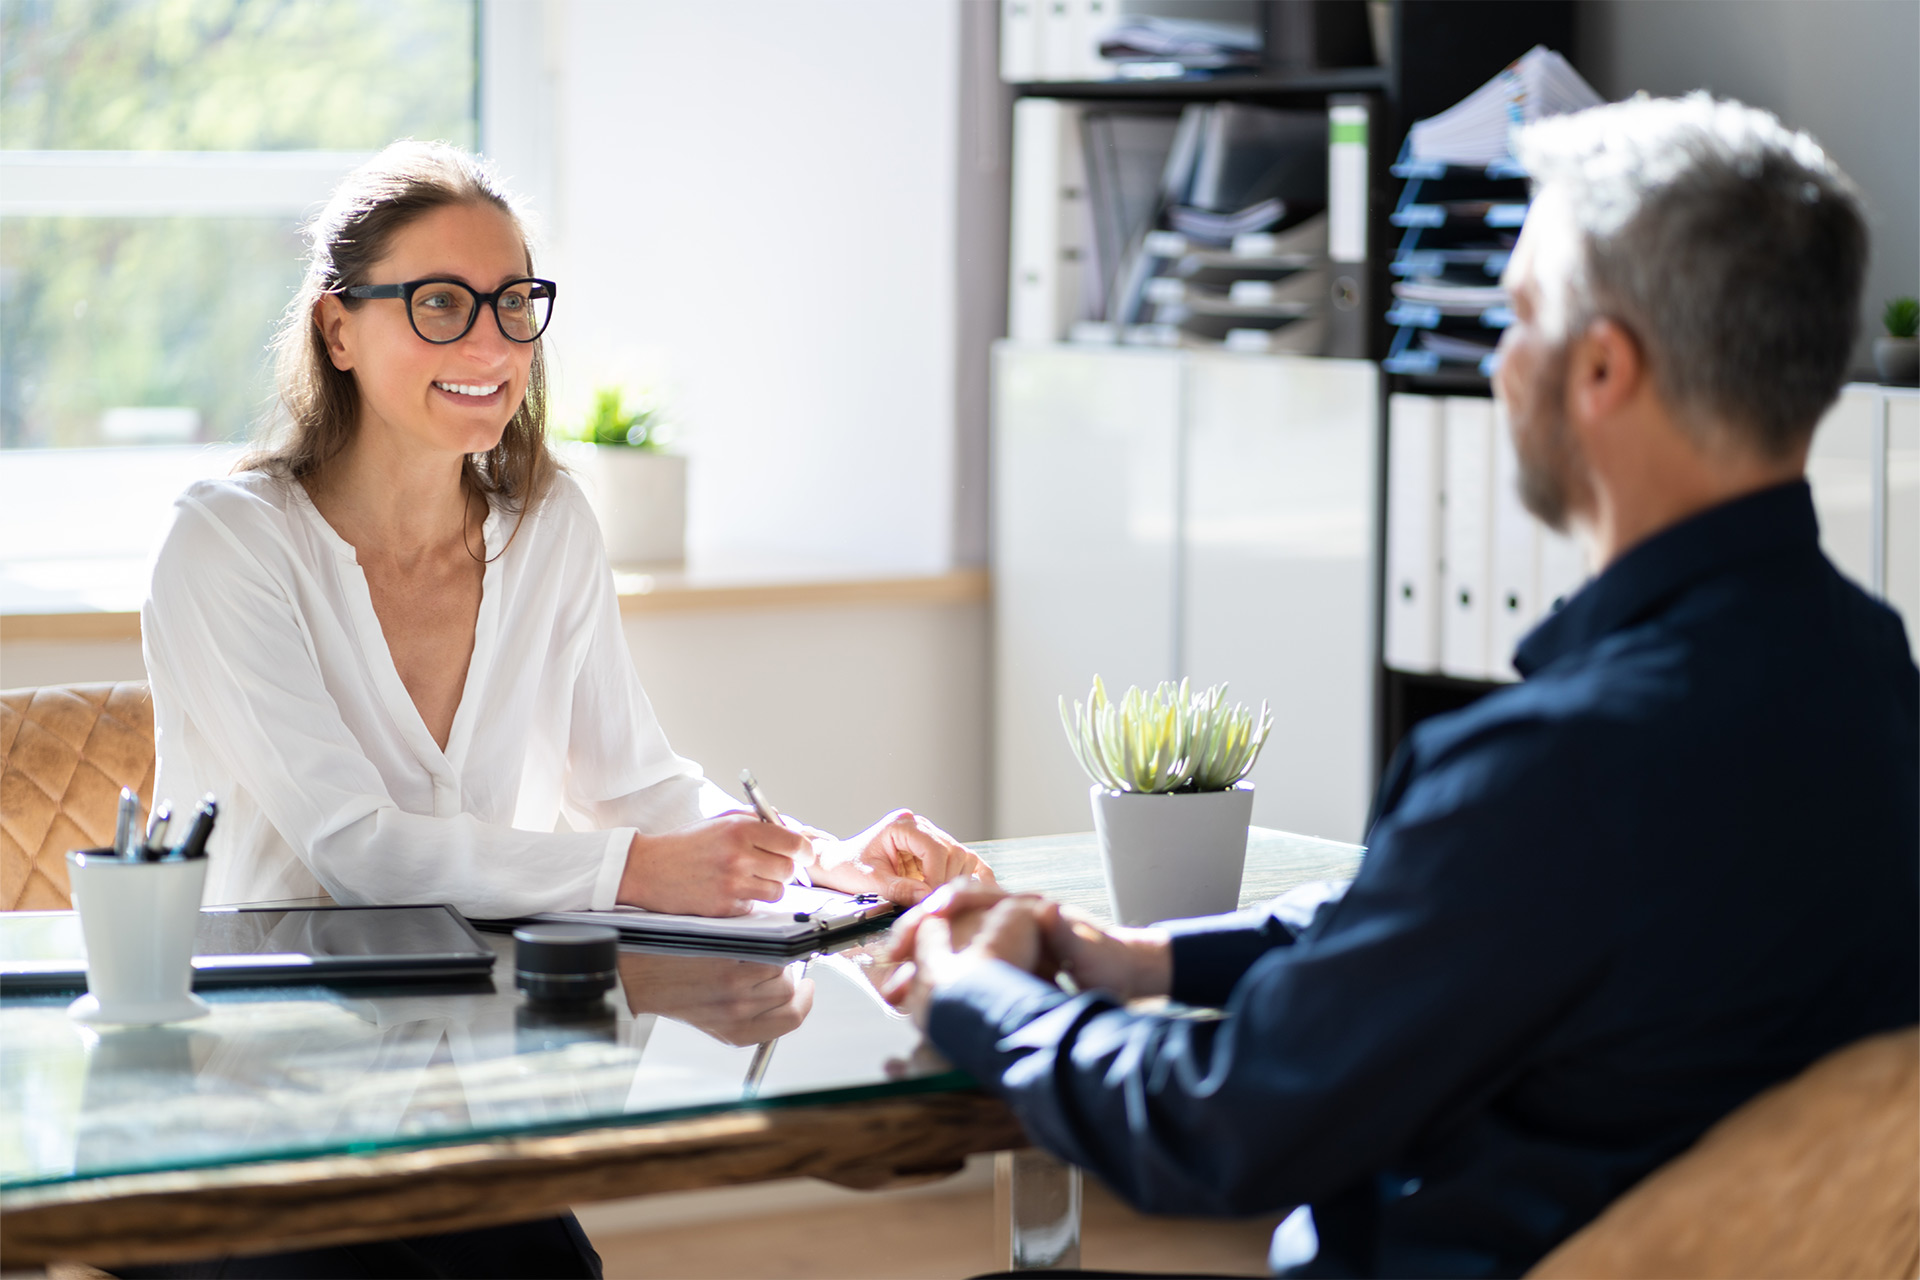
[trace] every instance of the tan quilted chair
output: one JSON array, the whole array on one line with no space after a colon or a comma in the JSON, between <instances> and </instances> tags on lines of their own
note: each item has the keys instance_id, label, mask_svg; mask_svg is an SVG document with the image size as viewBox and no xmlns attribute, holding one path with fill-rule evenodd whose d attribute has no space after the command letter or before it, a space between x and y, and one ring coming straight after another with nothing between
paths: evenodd
<instances>
[{"instance_id":1,"label":"tan quilted chair","mask_svg":"<svg viewBox=\"0 0 1920 1280\"><path fill-rule=\"evenodd\" d=\"M69 850L111 845L121 787L134 787L144 810L151 805L155 762L153 718L148 686L142 681L29 688L0 692L0 910L65 909L71 906L64 854Z\"/></svg>"},{"instance_id":2,"label":"tan quilted chair","mask_svg":"<svg viewBox=\"0 0 1920 1280\"><path fill-rule=\"evenodd\" d=\"M1544 1280L1611 1280L1615 1278L1901 1278L1920 1276L1920 1027L1860 1040L1816 1063L1799 1076L1760 1095L1715 1126L1694 1147L1649 1176L1539 1263L1529 1275Z\"/></svg>"}]
</instances>

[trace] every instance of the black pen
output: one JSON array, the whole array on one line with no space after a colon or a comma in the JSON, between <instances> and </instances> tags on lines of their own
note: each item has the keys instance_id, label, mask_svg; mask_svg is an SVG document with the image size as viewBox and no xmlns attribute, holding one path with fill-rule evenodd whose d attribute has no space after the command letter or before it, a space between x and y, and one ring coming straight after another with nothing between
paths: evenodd
<instances>
[{"instance_id":1,"label":"black pen","mask_svg":"<svg viewBox=\"0 0 1920 1280\"><path fill-rule=\"evenodd\" d=\"M776 825L784 825L779 814L764 797L750 769L742 768L740 775L741 783L760 820ZM796 859L793 882L811 888L813 883L806 867Z\"/></svg>"},{"instance_id":2,"label":"black pen","mask_svg":"<svg viewBox=\"0 0 1920 1280\"><path fill-rule=\"evenodd\" d=\"M197 811L192 824L185 838L174 852L177 857L187 860L205 857L205 847L217 817L218 805L212 794L208 794Z\"/></svg>"}]
</instances>

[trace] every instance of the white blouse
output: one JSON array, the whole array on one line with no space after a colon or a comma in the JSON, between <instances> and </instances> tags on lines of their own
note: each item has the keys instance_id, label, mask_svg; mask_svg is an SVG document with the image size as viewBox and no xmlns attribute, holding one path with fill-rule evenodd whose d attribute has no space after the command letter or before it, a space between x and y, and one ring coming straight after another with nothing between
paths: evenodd
<instances>
[{"instance_id":1,"label":"white blouse","mask_svg":"<svg viewBox=\"0 0 1920 1280\"><path fill-rule=\"evenodd\" d=\"M495 510L485 522L487 564L469 671L445 752L436 745L397 673L355 553L315 509L302 486L248 473L194 484L178 499L142 613L143 647L153 695L158 756L155 799L172 801L177 834L204 793L217 797L221 811L210 846L206 903L223 904L325 894L346 904L446 902L477 918L612 906L634 832L658 833L739 806L670 748L639 682L625 642L600 532L577 484L563 473L514 534L515 515ZM554 830L563 811L573 831Z\"/></svg>"}]
</instances>

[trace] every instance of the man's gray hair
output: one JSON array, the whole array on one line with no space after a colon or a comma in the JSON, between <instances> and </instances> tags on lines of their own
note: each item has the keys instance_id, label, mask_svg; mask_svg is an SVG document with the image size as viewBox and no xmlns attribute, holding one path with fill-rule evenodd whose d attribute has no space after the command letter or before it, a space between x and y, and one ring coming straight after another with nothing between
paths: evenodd
<instances>
[{"instance_id":1,"label":"man's gray hair","mask_svg":"<svg viewBox=\"0 0 1920 1280\"><path fill-rule=\"evenodd\" d=\"M1636 99L1539 121L1522 131L1515 150L1542 197L1550 193L1579 231L1583 249L1563 272L1566 297L1549 301L1565 318L1565 338L1604 315L1627 327L1639 340L1656 386L1671 404L1719 419L1768 456L1782 457L1802 443L1840 391L1855 340L1869 237L1855 187L1809 135L1789 130L1767 112L1696 93L1682 99Z\"/></svg>"}]
</instances>

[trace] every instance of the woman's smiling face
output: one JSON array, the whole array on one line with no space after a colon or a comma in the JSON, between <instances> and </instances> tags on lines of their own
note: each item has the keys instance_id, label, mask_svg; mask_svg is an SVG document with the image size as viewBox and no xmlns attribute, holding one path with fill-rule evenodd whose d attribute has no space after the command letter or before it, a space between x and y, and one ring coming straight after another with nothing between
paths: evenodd
<instances>
[{"instance_id":1,"label":"woman's smiling face","mask_svg":"<svg viewBox=\"0 0 1920 1280\"><path fill-rule=\"evenodd\" d=\"M403 453L479 454L493 448L525 397L535 344L508 341L485 305L464 337L447 344L428 343L413 330L404 299L369 299L350 309L336 296L322 298L318 316L334 366L353 373L361 398L359 431L381 433L383 443ZM430 278L458 280L479 293L490 293L507 281L530 274L526 248L512 219L489 204L461 204L437 208L395 232L386 253L368 273L366 284L395 284Z\"/></svg>"}]
</instances>

